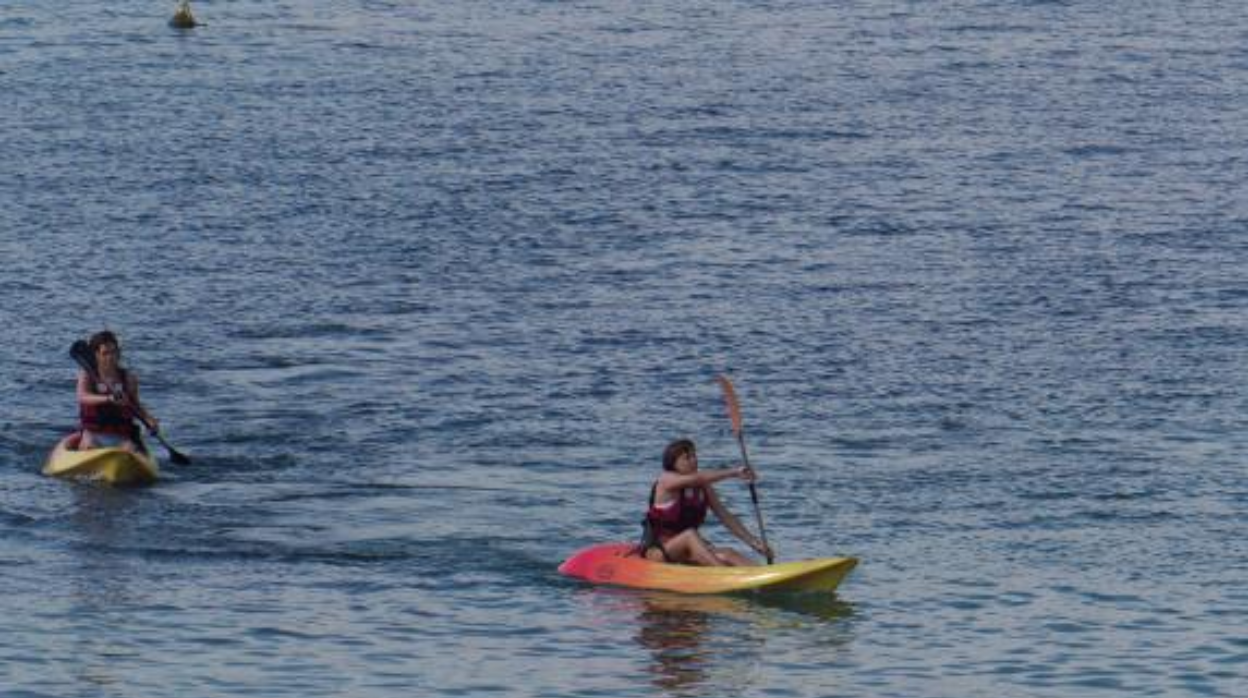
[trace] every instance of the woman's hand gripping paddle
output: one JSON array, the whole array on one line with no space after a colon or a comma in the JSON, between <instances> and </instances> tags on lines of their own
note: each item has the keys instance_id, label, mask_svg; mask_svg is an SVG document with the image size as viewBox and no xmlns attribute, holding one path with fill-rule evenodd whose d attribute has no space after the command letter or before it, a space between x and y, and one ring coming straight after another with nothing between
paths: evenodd
<instances>
[{"instance_id":1,"label":"woman's hand gripping paddle","mask_svg":"<svg viewBox=\"0 0 1248 698\"><path fill-rule=\"evenodd\" d=\"M156 438L168 451L172 462L179 465L187 465L191 463L191 459L168 443L164 438L143 416L128 395L122 394L123 404L130 408L131 413L146 427L150 435ZM86 341L78 340L71 346L70 355L90 377L93 383L99 383L98 371L94 354Z\"/></svg>"},{"instance_id":2,"label":"woman's hand gripping paddle","mask_svg":"<svg viewBox=\"0 0 1248 698\"><path fill-rule=\"evenodd\" d=\"M733 431L737 438L744 464L747 469L754 470L749 462L744 437L741 414L735 390L727 376L721 375L716 378L723 390L726 404ZM749 482L749 488L754 508L761 541L767 552L767 564L774 564L774 555L767 540L756 488L754 482Z\"/></svg>"}]
</instances>

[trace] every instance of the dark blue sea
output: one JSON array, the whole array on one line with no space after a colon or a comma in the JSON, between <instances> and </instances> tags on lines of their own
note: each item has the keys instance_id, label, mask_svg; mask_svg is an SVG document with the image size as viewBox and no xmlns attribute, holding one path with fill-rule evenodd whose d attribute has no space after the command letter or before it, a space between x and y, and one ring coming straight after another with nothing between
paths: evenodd
<instances>
[{"instance_id":1,"label":"dark blue sea","mask_svg":"<svg viewBox=\"0 0 1248 698\"><path fill-rule=\"evenodd\" d=\"M176 2L5 0L0 10L0 688L4 698L793 697L1248 696L1248 16L1240 3L1205 0L656 1L199 0L192 6L204 25L184 32L166 26ZM782 560L853 555L862 562L834 597L686 597L591 587L557 575L556 565L583 545L633 538L666 442L685 435L698 441L703 468L740 459L715 376L735 380L768 537ZM169 441L194 458L148 489L120 490L43 478L42 461L76 422L71 342L105 327L115 330ZM718 488L732 510L754 524L748 490L734 481Z\"/></svg>"}]
</instances>

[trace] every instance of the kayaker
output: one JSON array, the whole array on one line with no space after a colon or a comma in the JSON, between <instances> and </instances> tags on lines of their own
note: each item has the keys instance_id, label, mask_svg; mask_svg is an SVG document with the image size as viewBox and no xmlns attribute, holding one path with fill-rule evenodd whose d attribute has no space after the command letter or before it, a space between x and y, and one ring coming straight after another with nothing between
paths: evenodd
<instances>
[{"instance_id":1,"label":"kayaker","mask_svg":"<svg viewBox=\"0 0 1248 698\"><path fill-rule=\"evenodd\" d=\"M80 450L93 448L118 447L134 452L141 451L138 428L134 421L136 417L141 419L154 431L159 430L159 422L143 406L140 400L138 375L122 367L120 342L113 332L105 330L97 333L90 338L88 344L95 358L95 376L83 369L78 372L77 390L81 427L81 437L77 445Z\"/></svg>"},{"instance_id":2,"label":"kayaker","mask_svg":"<svg viewBox=\"0 0 1248 698\"><path fill-rule=\"evenodd\" d=\"M698 532L708 510L713 511L722 523L740 540L761 555L767 556L767 547L742 524L725 506L716 493L713 484L730 479L739 479L749 483L755 481L755 473L745 466L699 471L695 443L685 438L670 443L663 453L663 471L652 488L649 507L643 524L645 529L641 548L646 558L654 561L713 566L750 566L759 564L735 550L713 546Z\"/></svg>"}]
</instances>

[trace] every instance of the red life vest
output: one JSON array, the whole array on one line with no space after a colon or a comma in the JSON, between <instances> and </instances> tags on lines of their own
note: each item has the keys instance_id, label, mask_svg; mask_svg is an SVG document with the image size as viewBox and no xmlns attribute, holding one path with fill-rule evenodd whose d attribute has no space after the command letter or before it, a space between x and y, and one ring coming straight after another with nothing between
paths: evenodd
<instances>
[{"instance_id":1,"label":"red life vest","mask_svg":"<svg viewBox=\"0 0 1248 698\"><path fill-rule=\"evenodd\" d=\"M676 498L660 505L654 502L657 484L651 490L650 505L646 515L646 519L654 533L666 536L673 535L692 528L698 528L705 521L709 505L705 490L700 487L683 488Z\"/></svg>"},{"instance_id":2,"label":"red life vest","mask_svg":"<svg viewBox=\"0 0 1248 698\"><path fill-rule=\"evenodd\" d=\"M105 404L93 405L79 404L81 428L97 433L113 434L130 437L134 428L133 421L133 411L127 405L110 402ZM95 395L109 395L113 386L89 382L89 392ZM121 389L128 381L124 369L121 373Z\"/></svg>"}]
</instances>

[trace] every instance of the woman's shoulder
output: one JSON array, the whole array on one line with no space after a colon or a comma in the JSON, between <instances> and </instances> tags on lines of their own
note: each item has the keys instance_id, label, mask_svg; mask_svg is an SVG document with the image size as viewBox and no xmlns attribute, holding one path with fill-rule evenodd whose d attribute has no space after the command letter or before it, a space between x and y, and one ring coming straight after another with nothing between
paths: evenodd
<instances>
[{"instance_id":1,"label":"woman's shoulder","mask_svg":"<svg viewBox=\"0 0 1248 698\"><path fill-rule=\"evenodd\" d=\"M661 491L672 491L693 488L699 488L703 489L709 486L709 483L705 482L701 476L701 473L687 474L683 474L672 472L664 472L656 482L656 487Z\"/></svg>"},{"instance_id":2,"label":"woman's shoulder","mask_svg":"<svg viewBox=\"0 0 1248 698\"><path fill-rule=\"evenodd\" d=\"M659 475L654 484L654 489L659 492L664 492L675 489L679 489L686 486L680 474L672 472L664 471Z\"/></svg>"}]
</instances>

